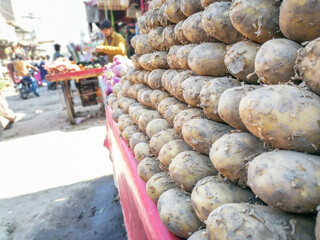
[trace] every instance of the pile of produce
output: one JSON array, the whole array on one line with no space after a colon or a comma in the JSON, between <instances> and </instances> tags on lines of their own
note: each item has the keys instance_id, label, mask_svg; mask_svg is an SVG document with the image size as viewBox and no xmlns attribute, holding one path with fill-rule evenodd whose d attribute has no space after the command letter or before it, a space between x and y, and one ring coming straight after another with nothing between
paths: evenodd
<instances>
[{"instance_id":1,"label":"pile of produce","mask_svg":"<svg viewBox=\"0 0 320 240\"><path fill-rule=\"evenodd\" d=\"M320 239L320 216L316 226L317 208L320 204L320 23L320 2L312 0L245 0L221 1L167 0L159 1L153 0L147 13L137 21L142 34L131 39L136 54L132 58L133 66L128 67L127 73L113 87L113 94L109 95L108 101L123 137L135 154L141 179L146 182L147 193L157 205L160 219L170 232L182 238L220 240L296 239L303 240Z\"/></svg>"},{"instance_id":2,"label":"pile of produce","mask_svg":"<svg viewBox=\"0 0 320 240\"><path fill-rule=\"evenodd\" d=\"M65 73L71 72L80 71L80 67L76 64L68 59L63 57L61 57L55 60L56 61L46 63L46 65L44 65L44 67L48 72L49 75L51 75Z\"/></svg>"}]
</instances>

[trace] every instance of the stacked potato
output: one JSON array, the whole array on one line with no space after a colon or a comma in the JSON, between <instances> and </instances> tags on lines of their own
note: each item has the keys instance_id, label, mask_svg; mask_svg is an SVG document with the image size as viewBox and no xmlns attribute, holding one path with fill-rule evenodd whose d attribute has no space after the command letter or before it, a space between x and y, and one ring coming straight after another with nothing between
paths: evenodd
<instances>
[{"instance_id":1,"label":"stacked potato","mask_svg":"<svg viewBox=\"0 0 320 240\"><path fill-rule=\"evenodd\" d=\"M113 118L118 121L119 128L139 162L138 172L142 180L146 182L147 193L153 201L157 202L160 218L169 231L183 238L200 239L315 239L315 211L320 202L320 150L320 96L320 37L320 1L276 0L244 0L224 1L167 0L161 1L153 0L147 13L137 21L141 32L131 40L136 53L132 58L135 67L129 68L127 74L114 89L114 95L110 96L108 102L113 109ZM305 41L310 42L303 48Z\"/></svg>"}]
</instances>

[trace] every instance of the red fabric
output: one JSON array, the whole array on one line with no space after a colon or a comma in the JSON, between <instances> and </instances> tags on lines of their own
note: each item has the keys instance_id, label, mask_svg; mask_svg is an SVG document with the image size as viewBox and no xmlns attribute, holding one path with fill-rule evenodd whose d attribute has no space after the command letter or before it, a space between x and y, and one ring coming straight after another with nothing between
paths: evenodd
<instances>
[{"instance_id":1,"label":"red fabric","mask_svg":"<svg viewBox=\"0 0 320 240\"><path fill-rule=\"evenodd\" d=\"M146 192L146 183L139 178L137 171L137 167L138 163L126 142L120 135L120 133L116 123L112 120L111 111L111 107L106 107L107 127L107 137L105 141L105 145L110 151L113 160L115 175L118 184L120 200L121 200L123 214L129 240L177 240L181 239L169 232L162 223L159 217L156 204L149 198Z\"/></svg>"}]
</instances>

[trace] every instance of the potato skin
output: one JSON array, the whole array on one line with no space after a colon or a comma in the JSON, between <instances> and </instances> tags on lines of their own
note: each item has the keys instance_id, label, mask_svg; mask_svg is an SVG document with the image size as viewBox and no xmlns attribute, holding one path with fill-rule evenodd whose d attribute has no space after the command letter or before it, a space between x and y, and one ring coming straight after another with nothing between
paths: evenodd
<instances>
[{"instance_id":1,"label":"potato skin","mask_svg":"<svg viewBox=\"0 0 320 240\"><path fill-rule=\"evenodd\" d=\"M257 84L258 76L254 74L255 70L254 66L255 62L255 58L260 45L256 43L248 41L241 41L236 43L229 48L226 53L225 57L224 62L228 70L233 76L242 81L252 84Z\"/></svg>"},{"instance_id":2,"label":"potato skin","mask_svg":"<svg viewBox=\"0 0 320 240\"><path fill-rule=\"evenodd\" d=\"M165 119L169 122L169 123L172 128L174 125L174 120L177 114L182 111L186 109L187 109L188 105L187 105L183 103L177 103L172 105L171 105L166 108L163 115Z\"/></svg>"},{"instance_id":3,"label":"potato skin","mask_svg":"<svg viewBox=\"0 0 320 240\"><path fill-rule=\"evenodd\" d=\"M189 65L188 64L188 56L190 52L193 48L197 46L196 44L187 44L189 45L185 45L178 49L177 54L176 52L176 57L177 63L181 69L190 69Z\"/></svg>"},{"instance_id":4,"label":"potato skin","mask_svg":"<svg viewBox=\"0 0 320 240\"><path fill-rule=\"evenodd\" d=\"M190 42L185 36L183 32L182 26L184 21L182 20L178 23L177 23L174 29L175 35L177 39L181 44L186 45L184 44L189 44Z\"/></svg>"},{"instance_id":5,"label":"potato skin","mask_svg":"<svg viewBox=\"0 0 320 240\"><path fill-rule=\"evenodd\" d=\"M148 143L142 142L138 143L134 148L134 154L137 161L139 162L145 158L149 157L153 156L152 155L149 150L149 146Z\"/></svg>"},{"instance_id":6,"label":"potato skin","mask_svg":"<svg viewBox=\"0 0 320 240\"><path fill-rule=\"evenodd\" d=\"M248 131L248 130L241 120L239 110L239 105L242 98L244 96L246 92L252 91L261 87L262 86L256 85L242 85L244 86L233 87L225 90L221 95L219 99L217 111L219 116L224 122L228 124L234 128L245 132Z\"/></svg>"},{"instance_id":7,"label":"potato skin","mask_svg":"<svg viewBox=\"0 0 320 240\"><path fill-rule=\"evenodd\" d=\"M139 102L146 106L150 108L153 108L153 106L151 102L151 95L153 91L154 90L148 89L144 91L143 91L141 95L141 98L139 99L138 97L138 100L140 100Z\"/></svg>"},{"instance_id":8,"label":"potato skin","mask_svg":"<svg viewBox=\"0 0 320 240\"><path fill-rule=\"evenodd\" d=\"M172 161L169 166L169 172L170 178L174 180L178 186L179 186L184 190L191 192L197 182L207 176L217 175L218 171L215 169L210 160L207 156L194 151L183 151L176 156Z\"/></svg>"},{"instance_id":9,"label":"potato skin","mask_svg":"<svg viewBox=\"0 0 320 240\"><path fill-rule=\"evenodd\" d=\"M199 0L181 0L181 3L180 8L182 12L185 16L189 16L200 11L202 11L204 10Z\"/></svg>"},{"instance_id":10,"label":"potato skin","mask_svg":"<svg viewBox=\"0 0 320 240\"><path fill-rule=\"evenodd\" d=\"M153 48L148 39L148 35L147 34L143 34L137 39L136 46L136 53L139 54L146 54L151 53L155 51L155 48Z\"/></svg>"},{"instance_id":11,"label":"potato skin","mask_svg":"<svg viewBox=\"0 0 320 240\"><path fill-rule=\"evenodd\" d=\"M263 153L255 158L249 163L248 172L248 184L255 194L259 196L262 200L272 206L288 212L297 213L306 213L315 211L320 201L320 187L318 183L320 182L320 176L319 172L320 168L320 157L303 153L281 150Z\"/></svg>"},{"instance_id":12,"label":"potato skin","mask_svg":"<svg viewBox=\"0 0 320 240\"><path fill-rule=\"evenodd\" d=\"M164 145L161 149L158 156L159 161L165 166L169 166L174 158L180 153L184 151L191 150L193 149L182 139L178 139L169 142Z\"/></svg>"},{"instance_id":13,"label":"potato skin","mask_svg":"<svg viewBox=\"0 0 320 240\"><path fill-rule=\"evenodd\" d=\"M151 63L151 60L152 54L144 54L140 56L139 59L139 63L142 68L149 71L152 71L154 68Z\"/></svg>"},{"instance_id":14,"label":"potato skin","mask_svg":"<svg viewBox=\"0 0 320 240\"><path fill-rule=\"evenodd\" d=\"M241 132L237 133L226 134L213 143L210 152L209 156L211 161L215 167L220 173L222 175L232 182L236 183L242 187L247 187L247 170L246 166L253 158L266 151L267 149L264 148L264 143L250 133Z\"/></svg>"},{"instance_id":15,"label":"potato skin","mask_svg":"<svg viewBox=\"0 0 320 240\"><path fill-rule=\"evenodd\" d=\"M147 89L145 90L149 89L147 85L145 84L134 84L130 86L128 90L128 97L132 98L133 99L137 99L138 92L142 89Z\"/></svg>"},{"instance_id":16,"label":"potato skin","mask_svg":"<svg viewBox=\"0 0 320 240\"><path fill-rule=\"evenodd\" d=\"M226 51L227 44L220 43L203 43L192 49L188 57L188 64L192 71L193 71L199 75L210 76L223 76L227 75L227 71L226 67L224 63L224 58Z\"/></svg>"},{"instance_id":17,"label":"potato skin","mask_svg":"<svg viewBox=\"0 0 320 240\"><path fill-rule=\"evenodd\" d=\"M209 240L223 239L234 240L273 239L284 239L293 240L295 239L314 240L314 220L310 217L285 213L272 207L259 205L235 203L231 203L220 206L211 212L207 220L207 232Z\"/></svg>"},{"instance_id":18,"label":"potato skin","mask_svg":"<svg viewBox=\"0 0 320 240\"><path fill-rule=\"evenodd\" d=\"M150 96L153 107L153 108L157 109L158 106L161 101L166 98L170 96L170 94L164 91L156 90L152 92Z\"/></svg>"},{"instance_id":19,"label":"potato skin","mask_svg":"<svg viewBox=\"0 0 320 240\"><path fill-rule=\"evenodd\" d=\"M207 236L206 229L201 229L203 230L199 230L191 235L187 240L207 240Z\"/></svg>"},{"instance_id":20,"label":"potato skin","mask_svg":"<svg viewBox=\"0 0 320 240\"><path fill-rule=\"evenodd\" d=\"M304 81L310 90L314 92L319 95L320 95L320 73L318 69L320 68L320 38L317 38L306 45L306 47L299 50L298 51L298 56L296 62L297 65L294 67L298 70L299 75Z\"/></svg>"},{"instance_id":21,"label":"potato skin","mask_svg":"<svg viewBox=\"0 0 320 240\"><path fill-rule=\"evenodd\" d=\"M158 28L151 29L148 35L148 39L152 47L159 51L160 51L164 50L164 46L162 40L162 35L164 28L165 27L156 27Z\"/></svg>"},{"instance_id":22,"label":"potato skin","mask_svg":"<svg viewBox=\"0 0 320 240\"><path fill-rule=\"evenodd\" d=\"M183 125L182 130L183 139L195 150L201 153L208 155L212 144L222 136L227 133L228 133L233 129L229 126L221 123L219 123L206 119L193 119L188 121Z\"/></svg>"},{"instance_id":23,"label":"potato skin","mask_svg":"<svg viewBox=\"0 0 320 240\"><path fill-rule=\"evenodd\" d=\"M118 122L118 118L122 115L126 113L121 109L119 108L115 108L114 110L113 108L112 115L112 119L116 122Z\"/></svg>"},{"instance_id":24,"label":"potato skin","mask_svg":"<svg viewBox=\"0 0 320 240\"><path fill-rule=\"evenodd\" d=\"M142 34L147 34L149 33L149 29L146 23L146 17L145 15L140 17L139 18L137 22L139 28Z\"/></svg>"},{"instance_id":25,"label":"potato skin","mask_svg":"<svg viewBox=\"0 0 320 240\"><path fill-rule=\"evenodd\" d=\"M220 97L223 92L229 88L235 87L236 86L240 86L240 82L237 80L233 78L224 77L222 78L216 78L206 83L205 83L200 92L199 98L200 100L200 107L202 107L207 117L215 121L219 122L223 122L223 121L218 114L218 105Z\"/></svg>"},{"instance_id":26,"label":"potato skin","mask_svg":"<svg viewBox=\"0 0 320 240\"><path fill-rule=\"evenodd\" d=\"M138 120L140 116L144 111L149 110L148 108L143 105L139 103L135 104L129 107L129 115L132 120L137 124L138 124Z\"/></svg>"},{"instance_id":27,"label":"potato skin","mask_svg":"<svg viewBox=\"0 0 320 240\"><path fill-rule=\"evenodd\" d=\"M168 52L167 59L168 64L170 68L174 70L174 69L178 69L180 68L177 62L176 57L177 51L183 46L179 45L174 45L176 46L172 46Z\"/></svg>"},{"instance_id":28,"label":"potato skin","mask_svg":"<svg viewBox=\"0 0 320 240\"><path fill-rule=\"evenodd\" d=\"M148 157L139 162L137 170L138 170L138 174L141 179L145 182L146 182L154 175L162 171L161 170L159 167L160 162L154 157Z\"/></svg>"},{"instance_id":29,"label":"potato skin","mask_svg":"<svg viewBox=\"0 0 320 240\"><path fill-rule=\"evenodd\" d=\"M210 5L216 2L220 2L222 1L226 2L230 2L233 0L201 0L200 3L201 1L201 5L204 9L206 8Z\"/></svg>"},{"instance_id":30,"label":"potato skin","mask_svg":"<svg viewBox=\"0 0 320 240\"><path fill-rule=\"evenodd\" d=\"M174 25L170 25L166 27L165 27L162 34L162 42L165 43L164 47L167 52L172 46L180 44L180 43L177 38L174 31Z\"/></svg>"},{"instance_id":31,"label":"potato skin","mask_svg":"<svg viewBox=\"0 0 320 240\"><path fill-rule=\"evenodd\" d=\"M167 173L161 172L159 172L151 177L147 182L146 185L146 190L149 197L150 197L156 204L161 194L170 189L175 188L177 187L173 180L171 179L170 178Z\"/></svg>"},{"instance_id":32,"label":"potato skin","mask_svg":"<svg viewBox=\"0 0 320 240\"><path fill-rule=\"evenodd\" d=\"M174 129L165 129L161 131L152 136L152 137L149 143L151 152L154 156L158 156L159 153L161 149L166 143L171 141L174 140L179 139L179 136L175 133Z\"/></svg>"},{"instance_id":33,"label":"potato skin","mask_svg":"<svg viewBox=\"0 0 320 240\"><path fill-rule=\"evenodd\" d=\"M212 37L208 34L207 34L203 28L202 22L202 18L203 12L201 11L190 16L183 22L182 27L183 33L186 38L192 43L199 43L197 44L204 42L216 42L217 40Z\"/></svg>"},{"instance_id":34,"label":"potato skin","mask_svg":"<svg viewBox=\"0 0 320 240\"><path fill-rule=\"evenodd\" d=\"M280 11L279 22L281 31L287 38L295 41L301 43L306 41L310 41L320 36L320 18L319 13L320 9L320 5L318 1L308 0L304 1L294 0L283 0L280 7Z\"/></svg>"},{"instance_id":35,"label":"potato skin","mask_svg":"<svg viewBox=\"0 0 320 240\"><path fill-rule=\"evenodd\" d=\"M118 127L121 133L127 126L133 125L135 124L133 120L132 120L128 114L125 114L121 115L118 119Z\"/></svg>"},{"instance_id":36,"label":"potato skin","mask_svg":"<svg viewBox=\"0 0 320 240\"><path fill-rule=\"evenodd\" d=\"M185 102L194 107L200 107L200 92L205 83L215 79L213 77L205 76L193 76L195 77L190 77L183 82L182 85L183 94L183 98L185 101Z\"/></svg>"},{"instance_id":37,"label":"potato skin","mask_svg":"<svg viewBox=\"0 0 320 240\"><path fill-rule=\"evenodd\" d=\"M137 70L139 70L143 69L139 62L139 59L141 55L139 54L135 54L131 56L131 59L134 66ZM130 79L130 78L128 79L132 82Z\"/></svg>"},{"instance_id":38,"label":"potato skin","mask_svg":"<svg viewBox=\"0 0 320 240\"><path fill-rule=\"evenodd\" d=\"M161 79L163 74L164 74L165 70L163 69L156 69L152 71L151 72L148 77L148 81L147 84L153 89L159 90L163 91L164 89L161 83Z\"/></svg>"},{"instance_id":39,"label":"potato skin","mask_svg":"<svg viewBox=\"0 0 320 240\"><path fill-rule=\"evenodd\" d=\"M165 129L169 129L170 128L170 124L169 123L166 119L158 118L159 119L155 119L149 122L146 128L146 132L149 138L151 139L153 135L154 135L159 132Z\"/></svg>"},{"instance_id":40,"label":"potato skin","mask_svg":"<svg viewBox=\"0 0 320 240\"><path fill-rule=\"evenodd\" d=\"M234 0L231 7L230 12L230 18L233 26L243 35L254 41L259 43L263 43L273 38L279 38L283 36L280 30L279 25L279 8L280 2L276 0L252 0L249 2L246 0Z\"/></svg>"},{"instance_id":41,"label":"potato skin","mask_svg":"<svg viewBox=\"0 0 320 240\"><path fill-rule=\"evenodd\" d=\"M168 69L169 67L168 63L167 62L167 52L163 51L157 51L159 52L154 52L151 56L151 65L156 69Z\"/></svg>"},{"instance_id":42,"label":"potato skin","mask_svg":"<svg viewBox=\"0 0 320 240\"><path fill-rule=\"evenodd\" d=\"M137 132L132 135L130 139L129 144L131 150L134 151L135 146L139 143L142 142L148 143L149 139L147 135L141 132Z\"/></svg>"},{"instance_id":43,"label":"potato skin","mask_svg":"<svg viewBox=\"0 0 320 240\"><path fill-rule=\"evenodd\" d=\"M232 2L215 2L206 8L203 13L202 20L202 24L204 29L209 35L222 42L228 44L233 44L238 42L242 40L244 36L234 28L232 24L229 15L230 9Z\"/></svg>"},{"instance_id":44,"label":"potato skin","mask_svg":"<svg viewBox=\"0 0 320 240\"><path fill-rule=\"evenodd\" d=\"M206 115L204 113L202 109L196 108L189 108L180 112L175 116L174 121L174 128L176 132L180 134L182 132L182 128L185 122L186 122L192 119L206 119Z\"/></svg>"},{"instance_id":45,"label":"potato skin","mask_svg":"<svg viewBox=\"0 0 320 240\"><path fill-rule=\"evenodd\" d=\"M297 57L297 50L301 48L301 46L295 42L287 39L271 39L263 44L259 49L256 56L255 61L255 71L260 80L265 84L276 84L290 81L293 76L294 78L294 69L295 61Z\"/></svg>"},{"instance_id":46,"label":"potato skin","mask_svg":"<svg viewBox=\"0 0 320 240\"><path fill-rule=\"evenodd\" d=\"M170 189L161 194L157 205L158 211L161 221L166 227L169 231L176 235L180 237L187 238L194 232L195 232L200 228L201 224L194 211L190 200L190 194L184 192L177 188L173 188L175 189Z\"/></svg>"},{"instance_id":47,"label":"potato skin","mask_svg":"<svg viewBox=\"0 0 320 240\"><path fill-rule=\"evenodd\" d=\"M128 144L130 140L132 136L132 135L138 132L141 132L138 126L136 125L131 125L127 127L126 127L123 131L121 135L122 135L122 136L126 141Z\"/></svg>"},{"instance_id":48,"label":"potato skin","mask_svg":"<svg viewBox=\"0 0 320 240\"><path fill-rule=\"evenodd\" d=\"M181 6L181 0L167 0L165 4L164 5L164 11L166 18L170 21L174 23L178 23L180 21L185 19L186 17L181 11L180 4Z\"/></svg>"},{"instance_id":49,"label":"potato skin","mask_svg":"<svg viewBox=\"0 0 320 240\"><path fill-rule=\"evenodd\" d=\"M181 72L173 78L169 85L168 90L170 90L170 93L174 96L181 101L185 102L184 98L183 97L183 90L182 85L184 81L190 77L195 76L195 74L194 72L190 70L186 70L186 71Z\"/></svg>"},{"instance_id":50,"label":"potato skin","mask_svg":"<svg viewBox=\"0 0 320 240\"><path fill-rule=\"evenodd\" d=\"M257 137L277 148L291 150L314 153L320 153L320 141L319 137L320 133L319 123L320 119L320 97L310 91L304 90L294 86L284 85L276 85L272 86L266 86L247 93L242 99L239 106L240 118L250 132Z\"/></svg>"},{"instance_id":51,"label":"potato skin","mask_svg":"<svg viewBox=\"0 0 320 240\"><path fill-rule=\"evenodd\" d=\"M159 113L163 116L164 116L165 111L168 106L179 103L183 103L177 99L173 97L168 97L170 98L166 98L162 100L159 104L157 109Z\"/></svg>"},{"instance_id":52,"label":"potato skin","mask_svg":"<svg viewBox=\"0 0 320 240\"><path fill-rule=\"evenodd\" d=\"M242 188L239 186L227 180L223 180L217 176L208 176L198 181L191 193L191 199L195 212L200 220L205 223L207 219L209 214L215 209L224 204L231 203L251 202L251 203L255 202L255 195L251 190Z\"/></svg>"},{"instance_id":53,"label":"potato skin","mask_svg":"<svg viewBox=\"0 0 320 240\"><path fill-rule=\"evenodd\" d=\"M147 125L153 120L156 119L160 119L162 118L159 112L152 110L148 110L141 114L140 118L139 116L138 124L139 128L144 132L146 132Z\"/></svg>"}]
</instances>

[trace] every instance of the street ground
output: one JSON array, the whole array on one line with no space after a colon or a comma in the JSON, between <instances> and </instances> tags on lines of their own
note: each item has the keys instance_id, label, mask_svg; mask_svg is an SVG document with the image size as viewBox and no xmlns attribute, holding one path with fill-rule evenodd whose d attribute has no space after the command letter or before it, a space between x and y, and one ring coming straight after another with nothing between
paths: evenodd
<instances>
[{"instance_id":1,"label":"street ground","mask_svg":"<svg viewBox=\"0 0 320 240\"><path fill-rule=\"evenodd\" d=\"M127 240L120 203L113 179L112 166L107 149L103 147L103 141L105 137L105 118L98 105L87 107L82 107L77 91L73 91L76 113L80 124L70 125L66 117L61 90L50 91L41 86L39 99L31 94L29 99L23 101L13 89L4 90L10 107L15 112L17 119L10 129L0 131L0 240Z\"/></svg>"}]
</instances>

